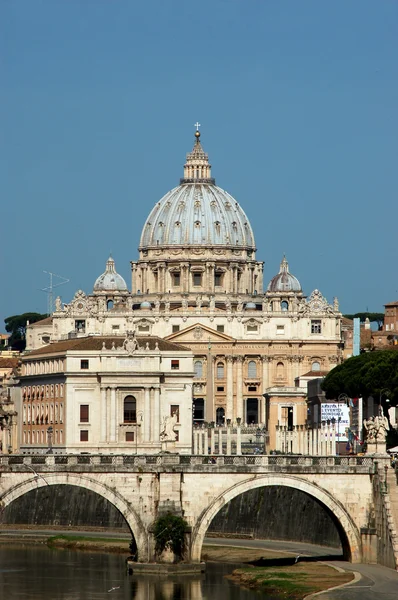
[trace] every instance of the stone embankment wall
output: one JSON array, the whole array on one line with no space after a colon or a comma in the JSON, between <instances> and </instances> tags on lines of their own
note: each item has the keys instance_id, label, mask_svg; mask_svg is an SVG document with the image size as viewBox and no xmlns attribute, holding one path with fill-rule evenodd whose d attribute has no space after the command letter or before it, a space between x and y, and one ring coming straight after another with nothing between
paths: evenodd
<instances>
[{"instance_id":1,"label":"stone embankment wall","mask_svg":"<svg viewBox=\"0 0 398 600\"><path fill-rule=\"evenodd\" d=\"M10 503L3 511L1 519L2 524L62 526L90 527L120 529L129 531L126 521L120 512L108 501L98 494L80 487L69 485L53 485L46 487L42 487L27 493Z\"/></svg>"},{"instance_id":2,"label":"stone embankment wall","mask_svg":"<svg viewBox=\"0 0 398 600\"><path fill-rule=\"evenodd\" d=\"M214 532L230 533L235 531L240 534L253 534L254 538L288 540L292 541L297 540L326 546L341 547L339 535L331 517L317 501L301 491L281 486L273 486L251 490L230 501L216 516L211 523L209 531Z\"/></svg>"},{"instance_id":3,"label":"stone embankment wall","mask_svg":"<svg viewBox=\"0 0 398 600\"><path fill-rule=\"evenodd\" d=\"M213 521L209 530L213 532L248 534L256 538L295 540L305 541L316 544L340 547L340 541L337 530L330 516L314 499L295 489L276 486L256 489L245 493L228 503L218 514ZM107 500L92 491L70 485L54 485L34 490L18 498L5 508L1 520L5 524L75 527L92 527L128 530L125 520L119 511Z\"/></svg>"}]
</instances>

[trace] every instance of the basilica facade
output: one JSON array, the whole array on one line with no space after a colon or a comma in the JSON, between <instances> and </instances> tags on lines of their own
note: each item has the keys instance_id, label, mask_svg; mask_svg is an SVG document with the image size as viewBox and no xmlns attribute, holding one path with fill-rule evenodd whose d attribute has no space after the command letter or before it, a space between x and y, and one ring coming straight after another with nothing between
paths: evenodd
<instances>
[{"instance_id":1,"label":"basilica facade","mask_svg":"<svg viewBox=\"0 0 398 600\"><path fill-rule=\"evenodd\" d=\"M306 297L298 280L290 271L287 259L283 256L276 274L267 280L265 287L263 262L257 260L255 238L248 218L236 199L215 184L208 157L201 146L200 133L196 131L193 149L187 156L180 183L155 204L143 226L138 259L131 262L131 291L117 271L112 256L108 259L104 273L98 277L90 294L79 290L67 305L58 298L53 316L27 327L27 350L35 350L48 344L78 337L103 336L125 336L131 329L139 336L154 336L191 350L193 354L193 374L192 393L194 422L223 424L229 420L233 423L237 420L269 432L271 450L275 442L275 425L289 426L306 424L307 414L305 381L322 376L342 360L341 316L337 299L330 304L317 289Z\"/></svg>"}]
</instances>

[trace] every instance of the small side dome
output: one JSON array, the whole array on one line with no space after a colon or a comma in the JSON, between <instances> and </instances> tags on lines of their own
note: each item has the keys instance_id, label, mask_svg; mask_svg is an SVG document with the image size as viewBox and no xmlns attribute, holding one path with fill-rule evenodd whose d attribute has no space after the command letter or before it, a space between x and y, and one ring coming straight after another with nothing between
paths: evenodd
<instances>
[{"instance_id":1,"label":"small side dome","mask_svg":"<svg viewBox=\"0 0 398 600\"><path fill-rule=\"evenodd\" d=\"M140 309L150 310L152 307L151 303L147 301L143 301L140 305Z\"/></svg>"},{"instance_id":2,"label":"small side dome","mask_svg":"<svg viewBox=\"0 0 398 600\"><path fill-rule=\"evenodd\" d=\"M245 310L256 310L256 304L253 302L247 302L245 306Z\"/></svg>"},{"instance_id":3,"label":"small side dome","mask_svg":"<svg viewBox=\"0 0 398 600\"><path fill-rule=\"evenodd\" d=\"M278 293L285 292L302 292L302 289L300 283L297 278L292 275L289 271L288 263L285 256L284 256L280 265L280 269L278 274L272 278L267 288L267 292L274 292Z\"/></svg>"},{"instance_id":4,"label":"small side dome","mask_svg":"<svg viewBox=\"0 0 398 600\"><path fill-rule=\"evenodd\" d=\"M95 292L105 292L110 291L115 292L127 292L128 290L126 283L122 276L117 273L115 269L115 263L114 259L110 256L106 263L106 271L96 279L93 290Z\"/></svg>"}]
</instances>

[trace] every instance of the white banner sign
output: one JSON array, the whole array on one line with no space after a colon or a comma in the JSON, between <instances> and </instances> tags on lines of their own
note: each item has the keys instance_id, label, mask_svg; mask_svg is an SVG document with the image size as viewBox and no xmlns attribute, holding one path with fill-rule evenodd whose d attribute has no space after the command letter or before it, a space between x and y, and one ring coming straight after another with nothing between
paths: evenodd
<instances>
[{"instance_id":1,"label":"white banner sign","mask_svg":"<svg viewBox=\"0 0 398 600\"><path fill-rule=\"evenodd\" d=\"M346 435L346 431L350 426L350 412L349 408L345 404L337 403L321 403L321 421L325 421L330 420L334 418L336 422L336 441L349 441Z\"/></svg>"}]
</instances>

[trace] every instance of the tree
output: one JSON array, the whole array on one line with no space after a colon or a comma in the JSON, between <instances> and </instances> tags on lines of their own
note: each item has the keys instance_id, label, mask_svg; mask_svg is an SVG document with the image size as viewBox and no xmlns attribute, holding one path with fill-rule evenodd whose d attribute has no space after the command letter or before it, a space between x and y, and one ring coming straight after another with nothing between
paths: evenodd
<instances>
[{"instance_id":1,"label":"tree","mask_svg":"<svg viewBox=\"0 0 398 600\"><path fill-rule=\"evenodd\" d=\"M383 325L385 316L384 313L370 312L358 312L360 313L352 314L348 314L342 315L346 318L350 319L359 318L361 322L365 322L366 318L369 318L370 323L371 322L377 322L379 330L381 330L382 326Z\"/></svg>"},{"instance_id":2,"label":"tree","mask_svg":"<svg viewBox=\"0 0 398 600\"><path fill-rule=\"evenodd\" d=\"M5 320L5 327L7 332L11 334L9 340L9 344L11 348L22 351L26 346L26 322L33 323L39 321L47 317L47 314L33 313L23 313L25 314L9 316Z\"/></svg>"},{"instance_id":3,"label":"tree","mask_svg":"<svg viewBox=\"0 0 398 600\"><path fill-rule=\"evenodd\" d=\"M167 514L158 518L154 525L155 551L159 556L163 551L168 549L172 551L177 559L182 559L185 551L185 533L188 528L187 522L180 516L167 513Z\"/></svg>"},{"instance_id":4,"label":"tree","mask_svg":"<svg viewBox=\"0 0 398 600\"><path fill-rule=\"evenodd\" d=\"M351 397L365 397L372 396L381 404L387 416L387 408L398 404L398 350L387 350L363 354L350 358L330 371L321 384L327 399L336 398L343 393ZM389 403L385 402L388 397Z\"/></svg>"}]
</instances>

